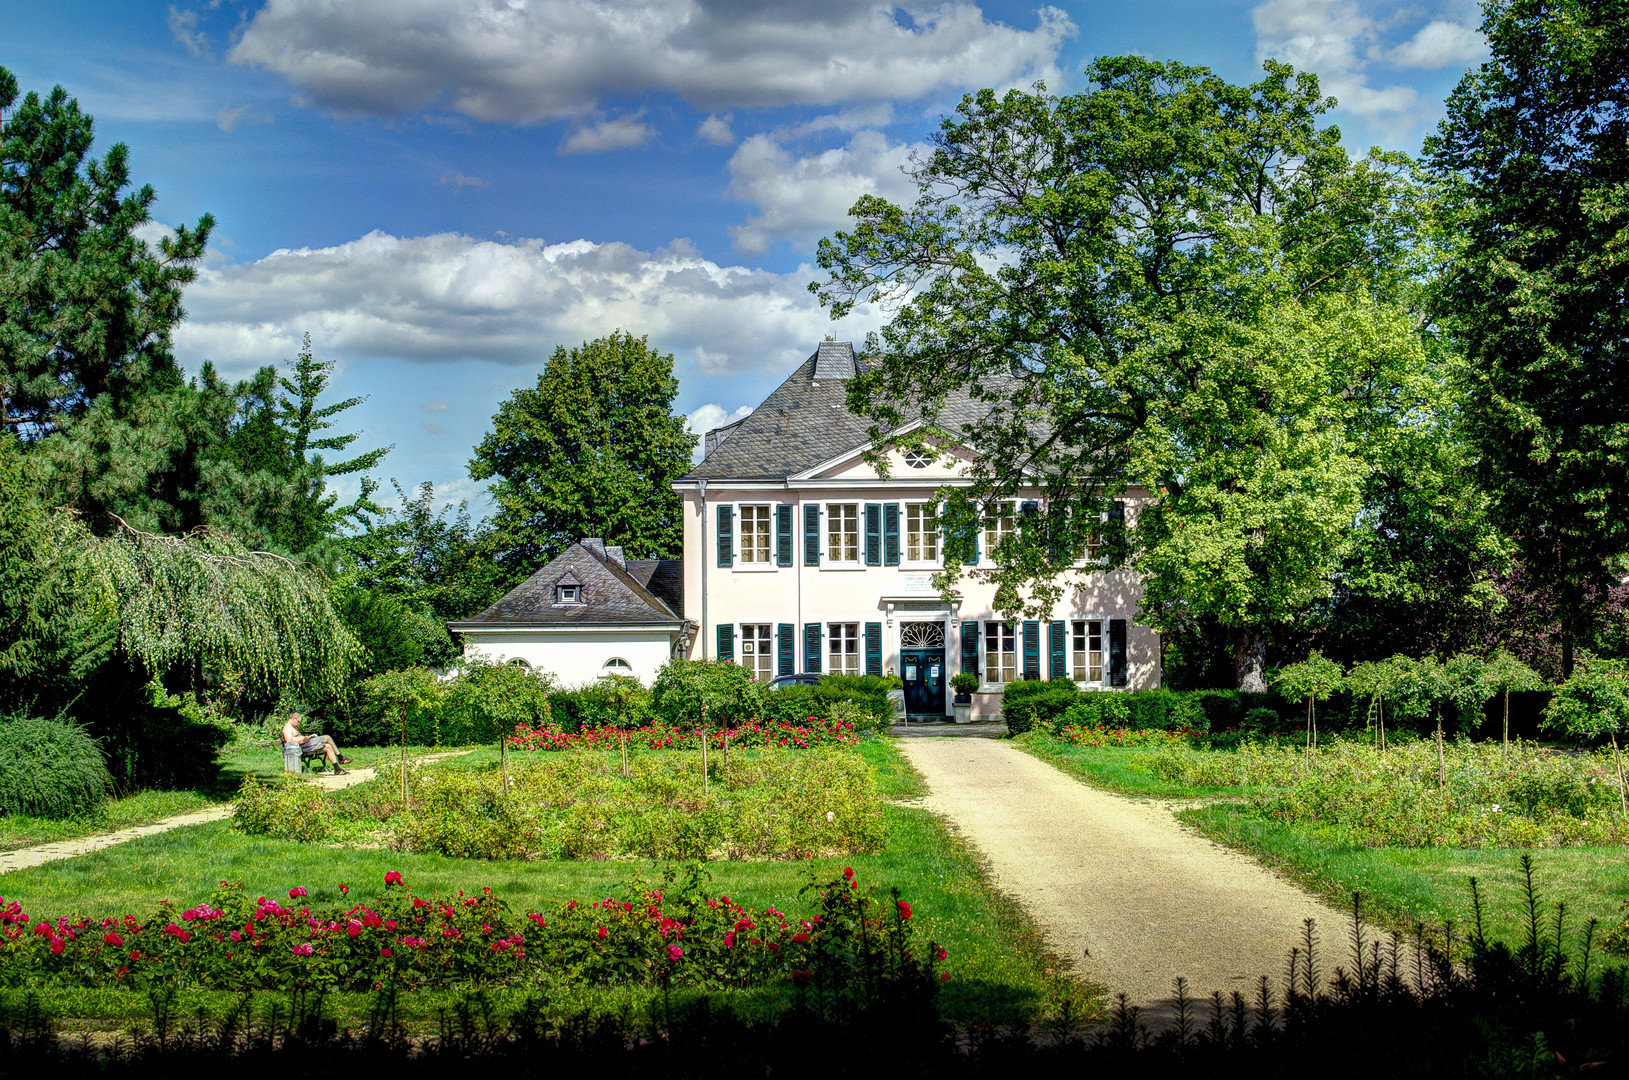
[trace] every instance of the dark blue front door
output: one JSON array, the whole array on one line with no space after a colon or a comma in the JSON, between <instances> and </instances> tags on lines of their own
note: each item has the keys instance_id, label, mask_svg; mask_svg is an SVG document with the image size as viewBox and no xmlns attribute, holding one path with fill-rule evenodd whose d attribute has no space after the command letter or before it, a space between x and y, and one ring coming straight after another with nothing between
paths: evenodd
<instances>
[{"instance_id":1,"label":"dark blue front door","mask_svg":"<svg viewBox=\"0 0 1629 1080\"><path fill-rule=\"evenodd\" d=\"M913 716L923 715L937 717L945 715L945 701L946 671L944 647L934 648L908 648L901 651L901 673L907 714Z\"/></svg>"}]
</instances>

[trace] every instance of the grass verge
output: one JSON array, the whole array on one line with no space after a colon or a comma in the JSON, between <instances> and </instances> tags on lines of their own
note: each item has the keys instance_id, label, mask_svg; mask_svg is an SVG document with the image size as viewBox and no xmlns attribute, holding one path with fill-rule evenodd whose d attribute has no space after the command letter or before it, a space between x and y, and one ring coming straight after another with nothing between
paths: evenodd
<instances>
[{"instance_id":1,"label":"grass verge","mask_svg":"<svg viewBox=\"0 0 1629 1080\"><path fill-rule=\"evenodd\" d=\"M1076 747L1055 740L1021 737L1013 743L1032 755L1091 785L1120 794L1164 798L1200 798L1243 795L1248 789L1243 787L1191 786L1166 780L1131 766L1132 759L1148 756L1151 751L1146 748L1116 747Z\"/></svg>"}]
</instances>

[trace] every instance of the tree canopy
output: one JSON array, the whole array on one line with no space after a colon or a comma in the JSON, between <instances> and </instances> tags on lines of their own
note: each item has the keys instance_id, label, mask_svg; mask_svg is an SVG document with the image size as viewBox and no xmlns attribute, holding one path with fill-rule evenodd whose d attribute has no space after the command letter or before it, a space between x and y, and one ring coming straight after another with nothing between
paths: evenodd
<instances>
[{"instance_id":1,"label":"tree canopy","mask_svg":"<svg viewBox=\"0 0 1629 1080\"><path fill-rule=\"evenodd\" d=\"M516 390L493 417L493 428L477 446L468 469L473 480L492 480L494 549L512 581L531 573L575 539L592 536L624 547L630 556L677 556L682 546L680 503L670 484L687 470L697 440L671 411L677 389L672 356L652 349L647 339L618 331L571 349L557 347L532 387Z\"/></svg>"},{"instance_id":2,"label":"tree canopy","mask_svg":"<svg viewBox=\"0 0 1629 1080\"><path fill-rule=\"evenodd\" d=\"M851 209L857 226L821 242L818 261L829 277L813 286L835 317L868 300L888 304L892 318L870 349L871 370L851 385L851 406L874 421L879 435L918 408L927 422L919 437L943 433L978 448L973 487L946 491L948 523L977 519L1024 487L1040 486L1051 509L993 553L995 568L972 571L997 582L1001 609L1047 608L1074 576L1071 568L1091 534L1103 532L1112 565L1133 565L1146 576L1143 617L1164 630L1211 618L1230 634L1241 688L1264 690L1266 634L1328 595L1372 477L1440 427L1435 357L1413 308L1412 248L1420 196L1404 157L1379 153L1352 161L1319 118L1330 106L1313 76L1270 61L1259 83L1235 87L1203 68L1124 57L1098 60L1087 71L1094 88L1061 99L1038 89L966 96L914 173L919 197L910 208L866 195ZM946 396L960 388L991 405L990 417L947 432L936 425ZM1148 489L1148 505L1100 524L1128 485ZM947 577L964 571L952 544Z\"/></svg>"},{"instance_id":3,"label":"tree canopy","mask_svg":"<svg viewBox=\"0 0 1629 1080\"><path fill-rule=\"evenodd\" d=\"M1629 548L1629 356L1629 37L1627 0L1498 0L1487 5L1483 27L1493 56L1461 80L1425 153L1444 186L1443 233L1453 244L1440 288L1440 311L1464 353L1468 427L1480 472L1532 573L1564 589L1563 672L1571 672L1573 642L1589 624Z\"/></svg>"}]
</instances>

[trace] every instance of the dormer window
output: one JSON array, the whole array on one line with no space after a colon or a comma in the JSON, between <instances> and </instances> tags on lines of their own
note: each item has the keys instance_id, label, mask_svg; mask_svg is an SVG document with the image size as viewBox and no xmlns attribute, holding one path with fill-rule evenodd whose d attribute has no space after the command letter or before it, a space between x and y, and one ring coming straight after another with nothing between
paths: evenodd
<instances>
[{"instance_id":1,"label":"dormer window","mask_svg":"<svg viewBox=\"0 0 1629 1080\"><path fill-rule=\"evenodd\" d=\"M577 605L582 603L579 584L563 584L557 585L557 603L563 605Z\"/></svg>"},{"instance_id":2,"label":"dormer window","mask_svg":"<svg viewBox=\"0 0 1629 1080\"><path fill-rule=\"evenodd\" d=\"M907 450L903 456L903 460L911 469L925 469L932 463L932 456L920 450Z\"/></svg>"}]
</instances>

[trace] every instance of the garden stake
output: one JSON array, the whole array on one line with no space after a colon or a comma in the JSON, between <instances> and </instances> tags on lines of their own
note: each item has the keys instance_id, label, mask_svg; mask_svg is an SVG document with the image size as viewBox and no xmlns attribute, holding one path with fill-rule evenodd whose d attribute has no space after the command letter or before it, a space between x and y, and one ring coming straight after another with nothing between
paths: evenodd
<instances>
[{"instance_id":1,"label":"garden stake","mask_svg":"<svg viewBox=\"0 0 1629 1080\"><path fill-rule=\"evenodd\" d=\"M623 775L626 779L630 774L627 750L627 737L626 730L620 731L620 743Z\"/></svg>"},{"instance_id":2,"label":"garden stake","mask_svg":"<svg viewBox=\"0 0 1629 1080\"><path fill-rule=\"evenodd\" d=\"M402 805L404 813L407 808L408 797L407 774L407 756L405 730L405 703L400 709L401 737L401 771Z\"/></svg>"},{"instance_id":3,"label":"garden stake","mask_svg":"<svg viewBox=\"0 0 1629 1080\"><path fill-rule=\"evenodd\" d=\"M1437 714L1438 721L1435 734L1437 754L1439 765L1439 789L1445 789L1446 783L1443 742L1443 730L1441 720L1440 707Z\"/></svg>"},{"instance_id":4,"label":"garden stake","mask_svg":"<svg viewBox=\"0 0 1629 1080\"><path fill-rule=\"evenodd\" d=\"M704 701L702 708L702 725L698 729L698 734L701 740L704 792L708 791L708 781L707 728L707 707Z\"/></svg>"},{"instance_id":5,"label":"garden stake","mask_svg":"<svg viewBox=\"0 0 1629 1080\"><path fill-rule=\"evenodd\" d=\"M1620 799L1620 814L1629 819L1629 796L1626 796L1625 787L1625 774L1615 732L1610 733L1619 785Z\"/></svg>"},{"instance_id":6,"label":"garden stake","mask_svg":"<svg viewBox=\"0 0 1629 1080\"><path fill-rule=\"evenodd\" d=\"M1509 700L1510 690L1508 686L1504 690L1503 725L1503 752L1507 754L1509 747Z\"/></svg>"}]
</instances>

